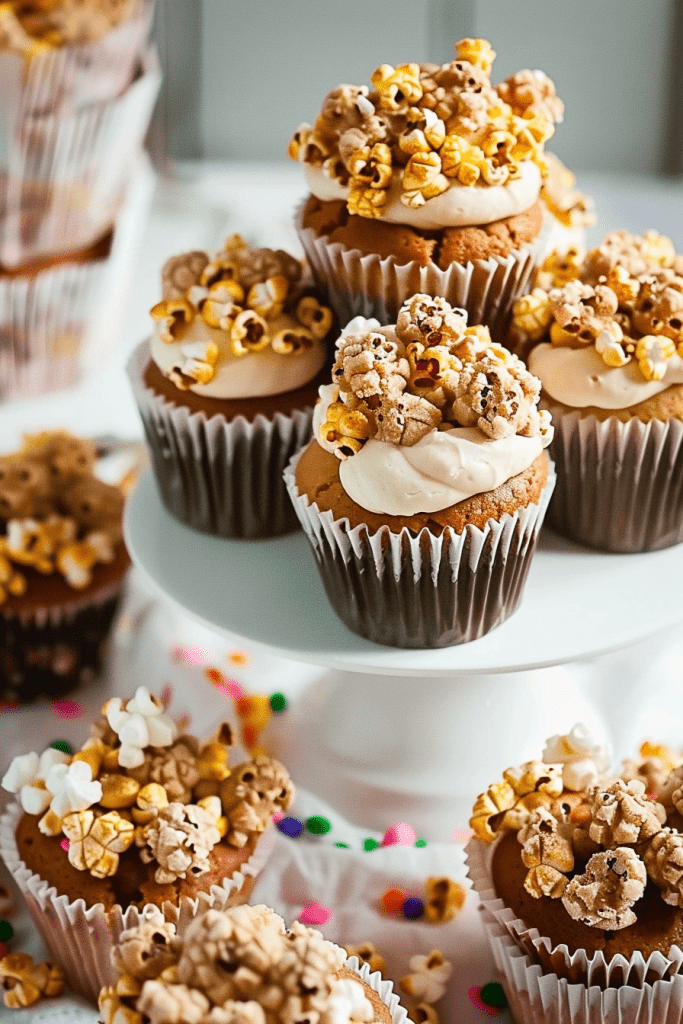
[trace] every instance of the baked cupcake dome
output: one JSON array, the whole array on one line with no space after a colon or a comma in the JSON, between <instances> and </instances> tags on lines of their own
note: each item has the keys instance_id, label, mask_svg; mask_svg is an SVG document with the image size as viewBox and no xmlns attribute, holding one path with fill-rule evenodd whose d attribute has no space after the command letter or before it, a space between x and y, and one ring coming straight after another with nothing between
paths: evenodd
<instances>
[{"instance_id":1,"label":"baked cupcake dome","mask_svg":"<svg viewBox=\"0 0 683 1024\"><path fill-rule=\"evenodd\" d=\"M377 642L406 647L439 647L475 638L501 622L517 605L551 485L544 450L551 434L550 419L536 410L540 385L511 353L492 344L486 327L467 327L466 313L427 295L416 295L402 307L396 325L386 327L357 317L338 339L331 384L322 388L314 417L314 441L289 467L286 478L297 512L311 543L331 604L350 629Z\"/></svg>"},{"instance_id":2,"label":"baked cupcake dome","mask_svg":"<svg viewBox=\"0 0 683 1024\"><path fill-rule=\"evenodd\" d=\"M599 549L627 552L653 550L682 542L683 464L683 361L683 265L668 239L652 231L641 237L614 231L582 261L574 258L549 259L532 292L516 301L509 344L517 351L526 352L531 370L543 381L543 403L553 414L556 430L552 451L558 471L558 484L549 512L549 523L562 534Z\"/></svg>"},{"instance_id":3,"label":"baked cupcake dome","mask_svg":"<svg viewBox=\"0 0 683 1024\"><path fill-rule=\"evenodd\" d=\"M154 333L150 343L142 343L129 362L129 373L144 424L157 485L167 510L186 525L220 536L248 538L274 536L294 530L296 522L282 483L282 470L291 456L310 438L312 411L326 358L326 339L334 323L330 308L320 303L304 276L302 263L281 250L253 249L234 235L211 261L205 253L194 252L170 259L163 270L163 300L152 309Z\"/></svg>"},{"instance_id":4,"label":"baked cupcake dome","mask_svg":"<svg viewBox=\"0 0 683 1024\"><path fill-rule=\"evenodd\" d=\"M393 321L402 302L417 291L440 295L468 311L473 322L488 324L495 338L506 322L512 299L519 294L540 259L543 207L539 200L542 176L547 172L542 150L564 110L552 83L542 72L521 71L494 89L489 78L495 54L486 40L464 39L456 44L456 59L443 65L428 64L382 65L371 75L372 87L343 85L329 93L313 126L301 125L290 142L289 156L304 163L311 194L299 217L299 231L310 264L343 323L357 314Z\"/></svg>"},{"instance_id":5,"label":"baked cupcake dome","mask_svg":"<svg viewBox=\"0 0 683 1024\"><path fill-rule=\"evenodd\" d=\"M248 900L254 880L269 851L269 839L261 841L276 810L287 810L295 794L288 773L280 763L262 754L230 768L231 729L226 723L207 744L179 732L160 702L141 686L129 702L114 697L103 706L103 717L92 726L90 739L72 756L53 749L14 758L1 784L18 798L3 819L0 834L2 856L26 898L35 922L73 986L95 998L100 986L110 981L109 949L124 927L157 906L169 920L188 919L201 907L230 905Z\"/></svg>"}]
</instances>

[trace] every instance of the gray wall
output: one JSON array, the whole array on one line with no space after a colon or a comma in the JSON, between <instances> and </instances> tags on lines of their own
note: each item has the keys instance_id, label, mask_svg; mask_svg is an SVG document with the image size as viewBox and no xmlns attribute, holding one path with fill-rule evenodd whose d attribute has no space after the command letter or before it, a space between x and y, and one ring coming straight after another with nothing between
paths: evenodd
<instances>
[{"instance_id":1,"label":"gray wall","mask_svg":"<svg viewBox=\"0 0 683 1024\"><path fill-rule=\"evenodd\" d=\"M489 0L347 0L343 5L313 0L158 0L162 60L167 78L158 128L172 157L283 161L288 137L300 121L312 121L326 92L340 82L365 83L378 63L451 59L453 41L468 34L488 37L498 54L493 73L494 82L523 67L542 68L553 78L566 105L565 123L559 127L551 146L573 169L640 173L683 172L683 4L674 0Z\"/></svg>"}]
</instances>

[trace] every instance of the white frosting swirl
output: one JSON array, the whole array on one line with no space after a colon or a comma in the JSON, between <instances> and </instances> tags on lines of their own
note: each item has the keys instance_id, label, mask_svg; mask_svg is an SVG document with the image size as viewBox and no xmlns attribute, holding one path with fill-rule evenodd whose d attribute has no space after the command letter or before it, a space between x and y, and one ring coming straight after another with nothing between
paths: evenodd
<instances>
[{"instance_id":1,"label":"white frosting swirl","mask_svg":"<svg viewBox=\"0 0 683 1024\"><path fill-rule=\"evenodd\" d=\"M178 342L168 343L161 339L162 323L157 321L151 341L151 355L162 374L167 375L173 366L181 365L185 359L181 349L187 344L213 342L217 345L219 353L213 378L207 384L195 383L190 388L195 394L220 399L243 399L273 396L296 390L313 380L322 368L325 360L325 346L321 341L296 354L280 355L270 347L257 352L250 352L241 356L235 356L230 349L229 336L225 331L208 326L200 316L196 316ZM268 322L271 336L286 328L299 326L292 317L282 314Z\"/></svg>"},{"instance_id":2,"label":"white frosting swirl","mask_svg":"<svg viewBox=\"0 0 683 1024\"><path fill-rule=\"evenodd\" d=\"M381 219L386 222L401 224L424 230L436 230L446 227L453 227L482 225L519 214L529 209L539 197L541 186L541 174L535 163L526 160L520 166L520 176L502 185L482 185L464 186L454 179L447 191L416 208L408 207L400 201L402 175L394 173L386 206ZM314 196L322 200L348 199L349 188L330 178L317 166L304 164L309 187Z\"/></svg>"},{"instance_id":3,"label":"white frosting swirl","mask_svg":"<svg viewBox=\"0 0 683 1024\"><path fill-rule=\"evenodd\" d=\"M533 348L528 359L528 367L533 374L541 379L545 391L557 401L574 408L596 407L603 409L623 409L637 404L665 390L672 384L683 384L683 360L676 354L668 360L666 374L662 380L646 381L634 359L625 365L617 368L608 366L592 345L578 349L542 343Z\"/></svg>"}]
</instances>

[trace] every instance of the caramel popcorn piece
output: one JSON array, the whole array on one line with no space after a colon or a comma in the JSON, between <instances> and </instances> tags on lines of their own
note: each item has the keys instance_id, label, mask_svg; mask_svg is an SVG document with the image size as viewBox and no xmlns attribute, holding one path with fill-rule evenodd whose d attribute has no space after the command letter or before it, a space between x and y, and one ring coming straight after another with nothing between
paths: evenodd
<instances>
[{"instance_id":1,"label":"caramel popcorn piece","mask_svg":"<svg viewBox=\"0 0 683 1024\"><path fill-rule=\"evenodd\" d=\"M230 330L230 339L231 351L238 356L244 355L250 352L258 352L269 346L270 342L266 321L255 312L247 309L237 315Z\"/></svg>"},{"instance_id":2,"label":"caramel popcorn piece","mask_svg":"<svg viewBox=\"0 0 683 1024\"><path fill-rule=\"evenodd\" d=\"M285 329L277 333L271 340L272 347L275 352L282 355L299 354L311 348L315 343L315 339L312 333L304 327Z\"/></svg>"},{"instance_id":3,"label":"caramel popcorn piece","mask_svg":"<svg viewBox=\"0 0 683 1024\"><path fill-rule=\"evenodd\" d=\"M414 394L382 395L375 417L376 425L375 438L380 441L407 446L412 446L438 426L442 420L442 415L439 409L425 398Z\"/></svg>"},{"instance_id":4,"label":"caramel popcorn piece","mask_svg":"<svg viewBox=\"0 0 683 1024\"><path fill-rule=\"evenodd\" d=\"M320 304L315 296L304 296L299 301L296 308L296 317L303 326L307 328L315 339L322 340L327 336L333 325L333 314L330 308Z\"/></svg>"},{"instance_id":5,"label":"caramel popcorn piece","mask_svg":"<svg viewBox=\"0 0 683 1024\"><path fill-rule=\"evenodd\" d=\"M667 904L683 907L683 835L670 828L664 828L656 834L645 848L643 858L648 875L662 891L662 898Z\"/></svg>"},{"instance_id":6,"label":"caramel popcorn piece","mask_svg":"<svg viewBox=\"0 0 683 1024\"><path fill-rule=\"evenodd\" d=\"M137 825L146 825L156 817L160 811L168 807L169 802L166 789L158 783L150 783L141 787L136 797L136 805L131 812L133 820Z\"/></svg>"},{"instance_id":7,"label":"caramel popcorn piece","mask_svg":"<svg viewBox=\"0 0 683 1024\"><path fill-rule=\"evenodd\" d=\"M629 759L624 761L621 777L627 782L637 779L644 784L646 794L650 795L654 794L658 800L666 809L672 806L671 796L681 783L674 781L674 771L680 763L679 759L668 746L646 742L641 745L639 753L641 760ZM671 783L667 785L670 779Z\"/></svg>"},{"instance_id":8,"label":"caramel popcorn piece","mask_svg":"<svg viewBox=\"0 0 683 1024\"><path fill-rule=\"evenodd\" d=\"M646 380L662 380L666 374L667 362L676 352L676 347L670 339L662 336L646 335L638 340L635 351L635 357L638 361L639 368Z\"/></svg>"},{"instance_id":9,"label":"caramel popcorn piece","mask_svg":"<svg viewBox=\"0 0 683 1024\"><path fill-rule=\"evenodd\" d=\"M286 769L276 760L262 754L233 768L230 774L220 785L220 797L224 813L228 821L229 829L227 835L228 842L237 847L243 847L248 841L250 836L264 831L276 810L286 811L294 800L294 788Z\"/></svg>"},{"instance_id":10,"label":"caramel popcorn piece","mask_svg":"<svg viewBox=\"0 0 683 1024\"><path fill-rule=\"evenodd\" d=\"M366 415L358 410L351 410L341 402L334 402L327 408L327 418L320 428L320 438L327 444L333 444L335 448L335 455L342 461L357 453L371 434L371 425Z\"/></svg>"},{"instance_id":11,"label":"caramel popcorn piece","mask_svg":"<svg viewBox=\"0 0 683 1024\"><path fill-rule=\"evenodd\" d=\"M647 879L647 872L643 862L635 851L628 847L618 847L594 854L589 861L583 874L575 876L566 888L561 901L571 917L588 926L610 931L620 930L636 922L636 916L631 908L643 895Z\"/></svg>"},{"instance_id":12,"label":"caramel popcorn piece","mask_svg":"<svg viewBox=\"0 0 683 1024\"><path fill-rule=\"evenodd\" d=\"M219 354L218 346L212 341L188 343L181 346L180 352L183 357L182 361L172 365L167 374L170 380L181 390L186 390L196 384L207 384L213 379L215 372L215 367Z\"/></svg>"},{"instance_id":13,"label":"caramel popcorn piece","mask_svg":"<svg viewBox=\"0 0 683 1024\"><path fill-rule=\"evenodd\" d=\"M541 71L522 70L516 73L497 86L496 90L501 99L511 107L515 114L524 115L527 111L540 114L551 124L562 122L565 104L557 97L554 83Z\"/></svg>"},{"instance_id":14,"label":"caramel popcorn piece","mask_svg":"<svg viewBox=\"0 0 683 1024\"><path fill-rule=\"evenodd\" d=\"M258 282L250 287L246 300L247 306L266 320L275 318L281 313L289 290L289 281L285 276L279 275L262 282Z\"/></svg>"},{"instance_id":15,"label":"caramel popcorn piece","mask_svg":"<svg viewBox=\"0 0 683 1024\"><path fill-rule=\"evenodd\" d=\"M236 318L242 310L238 304L244 295L242 287L236 282L230 279L224 280L220 279L209 286L205 296L196 296L202 318L208 326L230 332Z\"/></svg>"},{"instance_id":16,"label":"caramel popcorn piece","mask_svg":"<svg viewBox=\"0 0 683 1024\"><path fill-rule=\"evenodd\" d=\"M468 186L473 186L482 176L483 167L487 159L479 146L469 143L463 137L453 134L448 134L440 150L441 164L441 171L446 177L455 178L462 184Z\"/></svg>"},{"instance_id":17,"label":"caramel popcorn piece","mask_svg":"<svg viewBox=\"0 0 683 1024\"><path fill-rule=\"evenodd\" d=\"M532 811L517 837L522 847L521 857L524 864L529 869L523 886L533 897L537 898L546 895L556 899L563 894L569 880L565 875L574 869L574 853L567 832L563 833L557 820L549 810L544 807L540 807Z\"/></svg>"},{"instance_id":18,"label":"caramel popcorn piece","mask_svg":"<svg viewBox=\"0 0 683 1024\"><path fill-rule=\"evenodd\" d=\"M187 803L191 801L193 789L201 777L198 764L199 750L196 740L187 736L181 736L167 747L146 752L142 764L128 769L128 774L144 786L154 783L161 785L169 799L176 802ZM150 796L156 791L150 789Z\"/></svg>"},{"instance_id":19,"label":"caramel popcorn piece","mask_svg":"<svg viewBox=\"0 0 683 1024\"><path fill-rule=\"evenodd\" d=\"M54 997L60 995L64 986L63 972L59 966L48 963L35 964L29 955L21 953L7 955L0 960L0 980L4 993L4 1005L12 1009L26 1008L34 1004L42 997Z\"/></svg>"},{"instance_id":20,"label":"caramel popcorn piece","mask_svg":"<svg viewBox=\"0 0 683 1024\"><path fill-rule=\"evenodd\" d=\"M465 426L477 426L490 438L506 437L517 433L523 436L542 436L551 430L548 417L538 412L537 405L540 394L540 381L528 372L522 363L515 356L501 356L499 351L490 348L473 362L465 363L459 377L457 393L448 416Z\"/></svg>"},{"instance_id":21,"label":"caramel popcorn piece","mask_svg":"<svg viewBox=\"0 0 683 1024\"><path fill-rule=\"evenodd\" d=\"M410 156L422 152L439 151L446 137L446 130L444 122L430 108L411 107L407 113L407 121L405 130L398 138L398 144L401 150Z\"/></svg>"},{"instance_id":22,"label":"caramel popcorn piece","mask_svg":"<svg viewBox=\"0 0 683 1024\"><path fill-rule=\"evenodd\" d=\"M347 206L349 213L365 217L369 219L376 219L382 217L387 201L388 195L386 190L352 184L347 199Z\"/></svg>"},{"instance_id":23,"label":"caramel popcorn piece","mask_svg":"<svg viewBox=\"0 0 683 1024\"><path fill-rule=\"evenodd\" d=\"M143 1017L130 1004L130 999L120 995L114 987L106 986L101 989L98 999L98 1006L104 1024L143 1024Z\"/></svg>"},{"instance_id":24,"label":"caramel popcorn piece","mask_svg":"<svg viewBox=\"0 0 683 1024\"><path fill-rule=\"evenodd\" d=\"M644 785L635 779L627 783L619 779L605 789L594 788L589 795L592 820L589 830L590 837L608 849L613 848L625 843L630 844L640 843L651 838L661 830L661 824L656 809L657 805L647 799Z\"/></svg>"},{"instance_id":25,"label":"caramel popcorn piece","mask_svg":"<svg viewBox=\"0 0 683 1024\"><path fill-rule=\"evenodd\" d=\"M194 318L194 308L188 300L183 298L177 298L160 301L150 311L151 316L161 324L159 337L166 343L172 343L178 340L182 335L184 330Z\"/></svg>"},{"instance_id":26,"label":"caramel popcorn piece","mask_svg":"<svg viewBox=\"0 0 683 1024\"><path fill-rule=\"evenodd\" d=\"M526 343L540 341L546 333L553 319L552 309L548 294L542 288L535 288L532 292L517 299L513 302L511 336L515 344L515 348Z\"/></svg>"},{"instance_id":27,"label":"caramel popcorn piece","mask_svg":"<svg viewBox=\"0 0 683 1024\"><path fill-rule=\"evenodd\" d=\"M441 951L434 949L427 955L415 955L408 961L412 973L403 977L399 983L402 990L408 994L430 1005L442 998L446 991L446 984L452 972L452 965L445 958Z\"/></svg>"},{"instance_id":28,"label":"caramel popcorn piece","mask_svg":"<svg viewBox=\"0 0 683 1024\"><path fill-rule=\"evenodd\" d=\"M388 64L382 64L372 73L370 81L377 91L379 98L379 109L395 111L404 105L409 106L414 104L421 99L422 95L419 64L411 63L399 66L395 68Z\"/></svg>"},{"instance_id":29,"label":"caramel popcorn piece","mask_svg":"<svg viewBox=\"0 0 683 1024\"><path fill-rule=\"evenodd\" d=\"M65 816L62 821L62 830L70 842L68 854L69 861L77 870L87 871L97 878L105 878L115 875L119 865L119 855L129 849L134 840L134 826L114 810L97 817L92 810L84 810Z\"/></svg>"},{"instance_id":30,"label":"caramel popcorn piece","mask_svg":"<svg viewBox=\"0 0 683 1024\"><path fill-rule=\"evenodd\" d=\"M208 255L202 251L193 251L169 258L162 268L162 294L164 300L184 298L188 290L199 283L202 275L209 261Z\"/></svg>"},{"instance_id":31,"label":"caramel popcorn piece","mask_svg":"<svg viewBox=\"0 0 683 1024\"><path fill-rule=\"evenodd\" d=\"M606 277L612 268L619 265L632 277L638 277L658 269L671 267L675 259L675 249L670 239L651 230L640 236L621 230L608 233L597 247L588 253L585 262L585 276L589 284L597 283L601 277Z\"/></svg>"},{"instance_id":32,"label":"caramel popcorn piece","mask_svg":"<svg viewBox=\"0 0 683 1024\"><path fill-rule=\"evenodd\" d=\"M445 876L441 877L432 876L427 879L426 887L427 899L425 903L425 915L428 920L434 923L444 923L453 919L462 908L466 897L466 891L461 884Z\"/></svg>"},{"instance_id":33,"label":"caramel popcorn piece","mask_svg":"<svg viewBox=\"0 0 683 1024\"><path fill-rule=\"evenodd\" d=\"M355 956L362 963L366 963L372 972L378 972L383 973L387 967L384 958L377 952L373 943L369 942L365 942L357 945L347 945L344 947L348 957Z\"/></svg>"},{"instance_id":34,"label":"caramel popcorn piece","mask_svg":"<svg viewBox=\"0 0 683 1024\"><path fill-rule=\"evenodd\" d=\"M672 272L662 272L659 276L645 277L640 283L639 293L634 303L632 314L633 327L642 335L664 336L679 346L683 340L683 278L675 276Z\"/></svg>"},{"instance_id":35,"label":"caramel popcorn piece","mask_svg":"<svg viewBox=\"0 0 683 1024\"><path fill-rule=\"evenodd\" d=\"M154 819L135 834L135 842L141 849L140 858L146 863L156 860L159 865L155 872L155 880L160 884L172 882L179 878L186 878L189 871L195 875L206 873L210 867L208 857L211 851L221 838L211 814L197 805L173 802L160 810Z\"/></svg>"},{"instance_id":36,"label":"caramel popcorn piece","mask_svg":"<svg viewBox=\"0 0 683 1024\"><path fill-rule=\"evenodd\" d=\"M486 75L490 74L496 54L488 41L484 39L472 38L464 38L455 43L455 50L459 58L481 68Z\"/></svg>"},{"instance_id":37,"label":"caramel popcorn piece","mask_svg":"<svg viewBox=\"0 0 683 1024\"><path fill-rule=\"evenodd\" d=\"M451 346L461 341L467 325L467 315L464 310L451 306L445 299L424 294L417 294L404 302L398 314L396 329L396 335L403 343L420 342L429 348L442 345L451 350Z\"/></svg>"},{"instance_id":38,"label":"caramel popcorn piece","mask_svg":"<svg viewBox=\"0 0 683 1024\"><path fill-rule=\"evenodd\" d=\"M424 205L425 201L441 194L447 190L449 186L446 176L442 173L442 164L440 155L433 152L417 152L410 157L403 174L402 185L401 202L408 206L415 208Z\"/></svg>"},{"instance_id":39,"label":"caramel popcorn piece","mask_svg":"<svg viewBox=\"0 0 683 1024\"><path fill-rule=\"evenodd\" d=\"M477 837L487 843L494 841L499 831L519 830L536 807L550 807L554 799L563 793L562 772L555 766L532 760L516 768L509 768L503 774L503 781L493 784L485 793L478 795L469 824Z\"/></svg>"}]
</instances>

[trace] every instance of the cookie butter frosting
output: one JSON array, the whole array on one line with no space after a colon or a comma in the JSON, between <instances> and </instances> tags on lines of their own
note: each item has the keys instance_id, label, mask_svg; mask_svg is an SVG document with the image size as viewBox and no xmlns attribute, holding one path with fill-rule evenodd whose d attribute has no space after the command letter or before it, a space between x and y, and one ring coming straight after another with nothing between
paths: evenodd
<instances>
[{"instance_id":1,"label":"cookie butter frosting","mask_svg":"<svg viewBox=\"0 0 683 1024\"><path fill-rule=\"evenodd\" d=\"M317 375L325 360L324 340L334 323L331 309L320 304L310 288L302 280L303 264L281 250L253 249L234 234L212 260L204 252L192 252L170 259L163 269L163 300L150 310L155 323L151 343L152 358L158 367L179 389L218 399L246 399L277 395L301 388Z\"/></svg>"},{"instance_id":2,"label":"cookie butter frosting","mask_svg":"<svg viewBox=\"0 0 683 1024\"><path fill-rule=\"evenodd\" d=\"M683 383L683 260L676 255L670 240L651 231L642 237L614 231L581 261L570 254L562 260L550 260L540 269L537 288L514 302L510 343L520 351L533 344L528 363L552 398L576 408L624 409L646 400L672 385Z\"/></svg>"},{"instance_id":3,"label":"cookie butter frosting","mask_svg":"<svg viewBox=\"0 0 683 1024\"><path fill-rule=\"evenodd\" d=\"M346 493L367 511L392 515L407 515L444 509L476 494L492 490L529 467L553 437L548 414L537 410L540 384L516 357L491 342L487 327L467 327L466 313L449 305L446 300L418 294L402 305L396 326L380 327L378 321L355 318L338 339L332 384L321 387L313 422L314 436L323 447L341 458L340 479Z\"/></svg>"},{"instance_id":4,"label":"cookie butter frosting","mask_svg":"<svg viewBox=\"0 0 683 1024\"><path fill-rule=\"evenodd\" d=\"M542 149L564 111L551 80L541 71L519 71L494 88L489 77L495 53L485 39L464 39L455 44L456 58L442 65L409 63L395 67L384 63L371 74L372 91L365 86L341 85L329 93L313 126L302 124L289 142L289 157L305 163L311 192L320 199L345 199L350 213L426 229L485 224L529 210L539 196L542 176L548 172Z\"/></svg>"}]
</instances>

